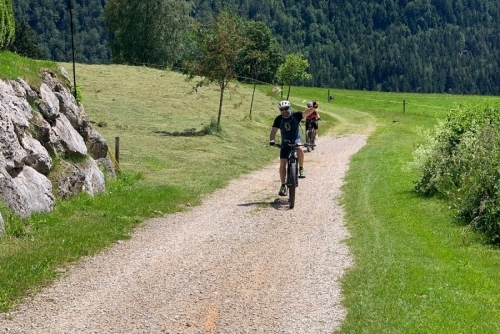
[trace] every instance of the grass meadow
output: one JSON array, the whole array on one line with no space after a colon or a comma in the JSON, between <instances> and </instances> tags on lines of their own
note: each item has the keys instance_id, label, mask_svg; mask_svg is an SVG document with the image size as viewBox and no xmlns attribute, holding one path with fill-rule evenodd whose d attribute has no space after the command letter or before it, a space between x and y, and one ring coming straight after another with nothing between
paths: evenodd
<instances>
[{"instance_id":1,"label":"grass meadow","mask_svg":"<svg viewBox=\"0 0 500 334\"><path fill-rule=\"evenodd\" d=\"M250 86L236 84L225 94L220 135L205 135L206 131L217 117L219 93L214 86L191 89L195 84L178 73L140 67L76 64L77 82L81 89L86 113L114 151L115 138L119 138L121 175L115 180L109 180L106 193L93 197L83 195L66 202L59 202L54 212L19 221L0 206L8 232L0 241L0 310L6 310L56 277L81 256L91 255L120 240L128 238L132 229L149 218L182 210L188 205L197 205L203 195L223 186L231 179L275 161L277 152L267 146L268 135L280 93L272 93L272 86L258 86L251 116L249 110L252 91ZM317 98L321 115L320 135L340 136L355 133L363 133L369 136L366 146L353 157L343 188L342 203L346 211L346 223L352 237L344 241L349 245L356 262L342 280L347 317L339 333L500 333L500 250L486 244L465 226L455 223L446 203L439 199L418 197L412 190L416 175L405 167L412 159L412 153L421 140L418 129L431 129L450 109L460 104L499 103L499 98L472 96L368 92L330 89L335 98L328 103L328 89L292 86L290 98L296 109L305 106L305 101ZM71 73L72 64L61 64Z\"/></svg>"},{"instance_id":2,"label":"grass meadow","mask_svg":"<svg viewBox=\"0 0 500 334\"><path fill-rule=\"evenodd\" d=\"M367 144L352 160L343 190L344 194L342 201L346 211L347 224L352 236L347 242L355 258L355 267L347 273L342 283L348 314L340 333L500 333L500 289L497 283L500 279L500 250L487 245L467 227L455 223L446 203L434 198L430 199L418 196L412 191L414 176L406 167L420 138L418 129L430 129L446 115L447 110L460 104L479 105L486 103L500 103L498 98L446 95L428 95L338 91L333 102L321 104L351 123L372 123L374 127ZM310 96L308 89L294 89L295 94Z\"/></svg>"},{"instance_id":3,"label":"grass meadow","mask_svg":"<svg viewBox=\"0 0 500 334\"><path fill-rule=\"evenodd\" d=\"M5 79L14 79L21 78L30 84L35 85L39 84L41 81L39 74L39 69L44 68L49 69L55 72L59 71L56 63L49 61L33 61L27 58L18 56L12 53L5 51L0 51L0 78Z\"/></svg>"}]
</instances>

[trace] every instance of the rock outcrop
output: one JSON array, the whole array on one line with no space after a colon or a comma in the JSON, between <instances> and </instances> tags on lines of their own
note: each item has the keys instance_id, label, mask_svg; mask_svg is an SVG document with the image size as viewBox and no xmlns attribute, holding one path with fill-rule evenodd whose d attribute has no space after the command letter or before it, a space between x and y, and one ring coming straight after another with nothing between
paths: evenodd
<instances>
[{"instance_id":1,"label":"rock outcrop","mask_svg":"<svg viewBox=\"0 0 500 334\"><path fill-rule=\"evenodd\" d=\"M0 201L16 214L25 217L35 212L45 212L53 209L57 199L66 199L82 191L92 195L105 190L105 178L102 169L114 176L113 164L108 158L108 147L102 136L93 128L87 115L64 84L58 79L56 74L50 71L43 71L41 87L30 87L23 79L0 81L0 152ZM0 235L4 229L3 219L0 212Z\"/></svg>"}]
</instances>

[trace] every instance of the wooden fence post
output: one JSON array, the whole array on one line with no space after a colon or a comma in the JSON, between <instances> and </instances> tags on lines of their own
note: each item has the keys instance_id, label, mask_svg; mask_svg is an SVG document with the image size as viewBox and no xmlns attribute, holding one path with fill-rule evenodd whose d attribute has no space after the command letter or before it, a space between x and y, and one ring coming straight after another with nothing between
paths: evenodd
<instances>
[{"instance_id":1,"label":"wooden fence post","mask_svg":"<svg viewBox=\"0 0 500 334\"><path fill-rule=\"evenodd\" d=\"M115 137L115 159L118 164L119 162L119 137Z\"/></svg>"}]
</instances>

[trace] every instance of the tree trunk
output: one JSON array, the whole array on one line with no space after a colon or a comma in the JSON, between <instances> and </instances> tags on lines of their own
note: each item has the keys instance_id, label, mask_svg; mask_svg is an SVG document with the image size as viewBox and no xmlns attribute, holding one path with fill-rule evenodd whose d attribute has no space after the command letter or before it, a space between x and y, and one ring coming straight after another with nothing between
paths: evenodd
<instances>
[{"instance_id":1,"label":"tree trunk","mask_svg":"<svg viewBox=\"0 0 500 334\"><path fill-rule=\"evenodd\" d=\"M222 82L220 85L220 90L221 90L220 94L220 98L219 109L217 123L218 129L220 128L220 124L222 109L223 101L224 91L226 86L225 82Z\"/></svg>"},{"instance_id":2,"label":"tree trunk","mask_svg":"<svg viewBox=\"0 0 500 334\"><path fill-rule=\"evenodd\" d=\"M256 83L254 80L253 91L251 101L250 111L249 115L250 121L252 118L252 112L254 97L255 92L256 88Z\"/></svg>"}]
</instances>

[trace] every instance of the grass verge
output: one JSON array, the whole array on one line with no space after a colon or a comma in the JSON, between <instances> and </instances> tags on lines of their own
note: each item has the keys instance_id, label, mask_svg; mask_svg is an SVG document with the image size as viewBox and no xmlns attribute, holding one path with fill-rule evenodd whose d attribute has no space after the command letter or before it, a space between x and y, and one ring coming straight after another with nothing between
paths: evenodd
<instances>
[{"instance_id":1,"label":"grass verge","mask_svg":"<svg viewBox=\"0 0 500 334\"><path fill-rule=\"evenodd\" d=\"M347 120L356 124L374 121L375 129L364 148L352 158L344 187L342 202L346 211L346 222L352 236L347 240L355 260L355 265L343 279L344 304L349 314L338 333L500 333L500 288L497 283L500 279L500 249L483 244L480 236L472 233L465 227L454 224L446 203L434 198L429 199L417 196L412 190L416 176L405 168L419 139L416 129L433 127L438 119L443 118L447 110L459 104L477 104L493 98L468 96L402 94L338 91L333 102L326 102L328 110L339 113ZM302 96L302 88L296 88L296 95ZM361 117L367 112L372 118ZM407 104L403 113L403 99Z\"/></svg>"}]
</instances>

